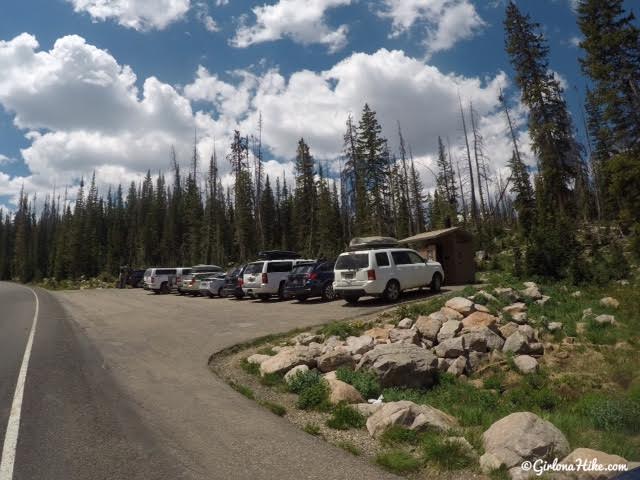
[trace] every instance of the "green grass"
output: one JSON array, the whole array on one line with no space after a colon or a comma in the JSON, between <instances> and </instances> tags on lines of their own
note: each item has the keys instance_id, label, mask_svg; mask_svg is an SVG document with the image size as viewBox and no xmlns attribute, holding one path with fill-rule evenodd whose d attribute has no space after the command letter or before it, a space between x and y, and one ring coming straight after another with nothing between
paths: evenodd
<instances>
[{"instance_id":1,"label":"green grass","mask_svg":"<svg viewBox=\"0 0 640 480\"><path fill-rule=\"evenodd\" d=\"M313 423L308 423L304 425L303 430L304 431L309 434L315 436L319 436L321 433L320 427L317 424Z\"/></svg>"},{"instance_id":2,"label":"green grass","mask_svg":"<svg viewBox=\"0 0 640 480\"><path fill-rule=\"evenodd\" d=\"M364 330L364 325L358 322L342 321L337 321L326 325L319 330L318 333L322 333L327 337L336 336L343 340L350 336L360 336Z\"/></svg>"},{"instance_id":3,"label":"green grass","mask_svg":"<svg viewBox=\"0 0 640 480\"><path fill-rule=\"evenodd\" d=\"M281 385L284 383L283 376L277 373L271 373L260 376L260 383L266 386L273 387Z\"/></svg>"},{"instance_id":4,"label":"green grass","mask_svg":"<svg viewBox=\"0 0 640 480\"><path fill-rule=\"evenodd\" d=\"M334 409L331 417L326 421L326 425L331 428L339 430L347 430L353 428L360 428L364 427L366 421L363 415L352 407L344 403L339 403Z\"/></svg>"},{"instance_id":5,"label":"green grass","mask_svg":"<svg viewBox=\"0 0 640 480\"><path fill-rule=\"evenodd\" d=\"M393 425L383 432L380 438L382 445L390 447L397 447L406 444L414 445L419 443L420 437L416 431L408 429L398 425Z\"/></svg>"},{"instance_id":6,"label":"green grass","mask_svg":"<svg viewBox=\"0 0 640 480\"><path fill-rule=\"evenodd\" d=\"M347 441L341 441L336 443L336 447L337 446L350 453L355 456L360 456L362 452L361 451L353 442Z\"/></svg>"},{"instance_id":7,"label":"green grass","mask_svg":"<svg viewBox=\"0 0 640 480\"><path fill-rule=\"evenodd\" d=\"M276 415L280 416L284 416L286 413L286 408L283 406L274 402L268 401L261 401L260 404L269 410Z\"/></svg>"},{"instance_id":8,"label":"green grass","mask_svg":"<svg viewBox=\"0 0 640 480\"><path fill-rule=\"evenodd\" d=\"M417 471L421 468L422 464L420 460L404 450L390 450L392 451L383 452L377 455L375 460L377 464L389 471L395 473L403 474Z\"/></svg>"},{"instance_id":9,"label":"green grass","mask_svg":"<svg viewBox=\"0 0 640 480\"><path fill-rule=\"evenodd\" d=\"M304 388L300 393L296 405L298 409L305 410L311 410L326 411L330 409L329 398L329 386L322 378L321 380Z\"/></svg>"},{"instance_id":10,"label":"green grass","mask_svg":"<svg viewBox=\"0 0 640 480\"><path fill-rule=\"evenodd\" d=\"M233 389L237 391L244 396L248 398L253 400L255 399L255 395L252 389L244 385L236 383L237 382L231 382L230 385Z\"/></svg>"},{"instance_id":11,"label":"green grass","mask_svg":"<svg viewBox=\"0 0 640 480\"><path fill-rule=\"evenodd\" d=\"M413 303L402 305L396 309L394 316L397 322L398 321L408 317L414 319L421 315L428 315L441 309L444 305L449 296L440 296L425 302Z\"/></svg>"},{"instance_id":12,"label":"green grass","mask_svg":"<svg viewBox=\"0 0 640 480\"><path fill-rule=\"evenodd\" d=\"M259 375L260 371L260 365L258 364L253 363L249 363L246 358L245 358L241 360L240 365L243 371L244 371L249 374L254 375Z\"/></svg>"},{"instance_id":13,"label":"green grass","mask_svg":"<svg viewBox=\"0 0 640 480\"><path fill-rule=\"evenodd\" d=\"M422 440L422 451L424 460L435 465L440 469L445 470L461 470L469 467L474 463L474 459L460 443L449 441L437 435L427 435Z\"/></svg>"},{"instance_id":14,"label":"green grass","mask_svg":"<svg viewBox=\"0 0 640 480\"><path fill-rule=\"evenodd\" d=\"M320 373L314 370L309 370L307 371L299 372L294 375L288 379L287 383L287 387L290 392L299 394L307 388L316 384L322 380Z\"/></svg>"},{"instance_id":15,"label":"green grass","mask_svg":"<svg viewBox=\"0 0 640 480\"><path fill-rule=\"evenodd\" d=\"M273 356L276 355L277 352L274 351L272 346L265 346L263 347L262 347L256 351L257 354Z\"/></svg>"},{"instance_id":16,"label":"green grass","mask_svg":"<svg viewBox=\"0 0 640 480\"><path fill-rule=\"evenodd\" d=\"M351 385L359 391L365 399L377 398L381 391L381 387L377 375L371 372L361 370L355 371L341 366L336 372L337 378Z\"/></svg>"}]
</instances>

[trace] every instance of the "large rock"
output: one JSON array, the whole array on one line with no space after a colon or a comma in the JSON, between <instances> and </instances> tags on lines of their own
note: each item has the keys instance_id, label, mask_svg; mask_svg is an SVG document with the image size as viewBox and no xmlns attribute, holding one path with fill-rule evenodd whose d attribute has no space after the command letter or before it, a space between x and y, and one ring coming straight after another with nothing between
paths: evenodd
<instances>
[{"instance_id":1,"label":"large rock","mask_svg":"<svg viewBox=\"0 0 640 480\"><path fill-rule=\"evenodd\" d=\"M543 296L539 289L536 285L531 282L526 282L528 283L532 283L520 292L523 297L528 298L532 300L538 300L542 298Z\"/></svg>"},{"instance_id":2,"label":"large rock","mask_svg":"<svg viewBox=\"0 0 640 480\"><path fill-rule=\"evenodd\" d=\"M368 417L373 414L383 406L383 403L358 403L351 406L362 414L363 416Z\"/></svg>"},{"instance_id":3,"label":"large rock","mask_svg":"<svg viewBox=\"0 0 640 480\"><path fill-rule=\"evenodd\" d=\"M474 296L475 301L479 298L483 298L487 301L490 302L497 302L498 300L495 296L483 290L479 290Z\"/></svg>"},{"instance_id":4,"label":"large rock","mask_svg":"<svg viewBox=\"0 0 640 480\"><path fill-rule=\"evenodd\" d=\"M257 354L253 354L247 358L247 362L250 364L257 364L259 365L265 361L271 358L271 356L269 355Z\"/></svg>"},{"instance_id":5,"label":"large rock","mask_svg":"<svg viewBox=\"0 0 640 480\"><path fill-rule=\"evenodd\" d=\"M511 315L512 320L516 323L520 324L521 325L527 324L528 320L528 313L526 312L518 312Z\"/></svg>"},{"instance_id":6,"label":"large rock","mask_svg":"<svg viewBox=\"0 0 640 480\"><path fill-rule=\"evenodd\" d=\"M456 358L465 354L465 341L463 337L454 337L443 341L435 347L435 353L438 357L447 358Z\"/></svg>"},{"instance_id":7,"label":"large rock","mask_svg":"<svg viewBox=\"0 0 640 480\"><path fill-rule=\"evenodd\" d=\"M437 336L443 324L447 321L445 316L441 312L436 312L436 314L432 314L428 316L419 316L415 324L415 327L422 336L423 338L434 342L437 341Z\"/></svg>"},{"instance_id":8,"label":"large rock","mask_svg":"<svg viewBox=\"0 0 640 480\"><path fill-rule=\"evenodd\" d=\"M497 333L491 329L486 327L475 330L469 333L473 335L473 338L480 337L484 338L484 341L486 345L486 349L490 351L495 350L501 350L504 344L505 340ZM467 345L470 345L470 340L467 340Z\"/></svg>"},{"instance_id":9,"label":"large rock","mask_svg":"<svg viewBox=\"0 0 640 480\"><path fill-rule=\"evenodd\" d=\"M526 335L519 331L518 330L506 339L502 350L505 352L511 352L515 354L526 354L530 353L529 340Z\"/></svg>"},{"instance_id":10,"label":"large rock","mask_svg":"<svg viewBox=\"0 0 640 480\"><path fill-rule=\"evenodd\" d=\"M473 351L468 352L467 365L467 369L471 372L475 371L481 366L489 361L490 357L488 353Z\"/></svg>"},{"instance_id":11,"label":"large rock","mask_svg":"<svg viewBox=\"0 0 640 480\"><path fill-rule=\"evenodd\" d=\"M415 345L394 344L379 345L370 351L364 354L357 366L356 370L368 369L377 375L383 387L389 387L398 386L420 388L432 386L435 381L438 363L437 358L430 352Z\"/></svg>"},{"instance_id":12,"label":"large rock","mask_svg":"<svg viewBox=\"0 0 640 480\"><path fill-rule=\"evenodd\" d=\"M459 337L463 340L465 351L469 351L486 352L488 347L487 344L487 338L483 331L482 333L477 330L467 333L465 333Z\"/></svg>"},{"instance_id":13,"label":"large rock","mask_svg":"<svg viewBox=\"0 0 640 480\"><path fill-rule=\"evenodd\" d=\"M514 302L518 301L520 298L519 294L511 287L505 288L498 288L494 289L493 293L497 296L505 299L509 301Z\"/></svg>"},{"instance_id":14,"label":"large rock","mask_svg":"<svg viewBox=\"0 0 640 480\"><path fill-rule=\"evenodd\" d=\"M508 322L508 323L504 325L499 327L499 330L501 334L504 338L507 338L517 331L519 326L514 322Z\"/></svg>"},{"instance_id":15,"label":"large rock","mask_svg":"<svg viewBox=\"0 0 640 480\"><path fill-rule=\"evenodd\" d=\"M528 355L519 355L514 358L515 365L519 371L523 374L528 374L536 372L538 368L538 363L536 359Z\"/></svg>"},{"instance_id":16,"label":"large rock","mask_svg":"<svg viewBox=\"0 0 640 480\"><path fill-rule=\"evenodd\" d=\"M561 322L551 322L547 325L547 329L551 332L555 332L563 329L563 323Z\"/></svg>"},{"instance_id":17,"label":"large rock","mask_svg":"<svg viewBox=\"0 0 640 480\"><path fill-rule=\"evenodd\" d=\"M320 334L314 334L309 332L305 332L296 336L293 340L296 344L303 345L308 345L313 342L318 343L322 343L324 340L324 335Z\"/></svg>"},{"instance_id":18,"label":"large rock","mask_svg":"<svg viewBox=\"0 0 640 480\"><path fill-rule=\"evenodd\" d=\"M618 474L613 468L618 468L620 467L608 467L615 465L627 465L628 461L622 457L591 449L585 448L577 448L564 458L560 463L562 465L576 465L576 471L572 472L563 472L564 478L570 478L576 480L602 480L610 478ZM589 470L582 468L578 469L577 466L582 466L586 464L590 466L595 463L597 465L604 465L605 471L601 471ZM612 471L606 471L610 468Z\"/></svg>"},{"instance_id":19,"label":"large rock","mask_svg":"<svg viewBox=\"0 0 640 480\"><path fill-rule=\"evenodd\" d=\"M474 303L474 309L477 313L478 312L490 313L490 309L484 305L480 304Z\"/></svg>"},{"instance_id":20,"label":"large rock","mask_svg":"<svg viewBox=\"0 0 640 480\"><path fill-rule=\"evenodd\" d=\"M399 401L385 404L368 418L366 423L367 429L372 437L378 437L389 428L395 425L418 431L433 430L441 432L446 432L458 426L458 422L451 416L439 410L427 405L418 405L409 401Z\"/></svg>"},{"instance_id":21,"label":"large rock","mask_svg":"<svg viewBox=\"0 0 640 480\"><path fill-rule=\"evenodd\" d=\"M465 316L471 314L474 310L474 305L472 301L466 298L462 297L455 297L448 300L445 304L446 307L456 311Z\"/></svg>"},{"instance_id":22,"label":"large rock","mask_svg":"<svg viewBox=\"0 0 640 480\"><path fill-rule=\"evenodd\" d=\"M524 303L520 302L516 302L503 308L502 311L507 314L512 316L519 313L526 312L527 310L527 305Z\"/></svg>"},{"instance_id":23,"label":"large rock","mask_svg":"<svg viewBox=\"0 0 640 480\"><path fill-rule=\"evenodd\" d=\"M509 415L497 421L483 434L482 439L486 454L492 455L500 465L504 465L507 469L518 468L526 460L533 461L540 459L551 461L555 458L563 458L569 451L569 443L560 430L547 421L530 412L518 412ZM518 472L510 472L514 475Z\"/></svg>"},{"instance_id":24,"label":"large rock","mask_svg":"<svg viewBox=\"0 0 640 480\"><path fill-rule=\"evenodd\" d=\"M605 297L601 299L600 300L600 305L604 306L604 307L617 309L619 307L620 303L618 300L612 297Z\"/></svg>"},{"instance_id":25,"label":"large rock","mask_svg":"<svg viewBox=\"0 0 640 480\"><path fill-rule=\"evenodd\" d=\"M341 402L345 402L351 404L355 403L356 404L364 402L365 400L359 392L352 386L331 376L325 377L330 389L330 393L329 400L331 404L337 404Z\"/></svg>"},{"instance_id":26,"label":"large rock","mask_svg":"<svg viewBox=\"0 0 640 480\"><path fill-rule=\"evenodd\" d=\"M397 325L397 328L404 329L408 329L412 327L413 325L413 320L410 318L405 318L401 320L400 320Z\"/></svg>"},{"instance_id":27,"label":"large rock","mask_svg":"<svg viewBox=\"0 0 640 480\"><path fill-rule=\"evenodd\" d=\"M497 318L489 313L477 311L468 316L462 320L463 329L472 330L478 329L484 327L492 327L497 323Z\"/></svg>"},{"instance_id":28,"label":"large rock","mask_svg":"<svg viewBox=\"0 0 640 480\"><path fill-rule=\"evenodd\" d=\"M445 306L446 307L442 307L439 311L443 316L444 314L445 320L443 321L454 320L461 320L465 317L461 313L453 309L449 308Z\"/></svg>"},{"instance_id":29,"label":"large rock","mask_svg":"<svg viewBox=\"0 0 640 480\"><path fill-rule=\"evenodd\" d=\"M334 350L320 356L316 359L318 371L319 370L324 373L333 371L340 367L345 367L352 368L355 366L355 362L348 350L344 347L339 347Z\"/></svg>"},{"instance_id":30,"label":"large rock","mask_svg":"<svg viewBox=\"0 0 640 480\"><path fill-rule=\"evenodd\" d=\"M449 320L443 324L437 336L437 341L441 342L453 337L460 331L462 327L462 322L455 320Z\"/></svg>"},{"instance_id":31,"label":"large rock","mask_svg":"<svg viewBox=\"0 0 640 480\"><path fill-rule=\"evenodd\" d=\"M396 329L389 330L389 338L392 343L419 344L419 335L417 329Z\"/></svg>"},{"instance_id":32,"label":"large rock","mask_svg":"<svg viewBox=\"0 0 640 480\"><path fill-rule=\"evenodd\" d=\"M358 337L351 336L347 338L346 343L346 347L352 355L359 354L363 354L370 350L375 346L375 342L372 336L367 335L363 335Z\"/></svg>"},{"instance_id":33,"label":"large rock","mask_svg":"<svg viewBox=\"0 0 640 480\"><path fill-rule=\"evenodd\" d=\"M300 373L308 372L310 368L306 365L298 365L290 370L284 375L284 379L286 383L289 383L294 377Z\"/></svg>"},{"instance_id":34,"label":"large rock","mask_svg":"<svg viewBox=\"0 0 640 480\"><path fill-rule=\"evenodd\" d=\"M452 362L446 372L458 376L463 374L467 368L467 358L463 356L459 356Z\"/></svg>"},{"instance_id":35,"label":"large rock","mask_svg":"<svg viewBox=\"0 0 640 480\"><path fill-rule=\"evenodd\" d=\"M275 373L284 374L292 368L299 365L306 365L312 368L316 366L316 357L320 355L320 351L317 347L301 346L296 346L287 349L283 349L275 355L264 361L260 365L260 372L262 376Z\"/></svg>"},{"instance_id":36,"label":"large rock","mask_svg":"<svg viewBox=\"0 0 640 480\"><path fill-rule=\"evenodd\" d=\"M613 325L616 323L614 315L602 314L597 316L594 319L595 322L601 325Z\"/></svg>"}]
</instances>

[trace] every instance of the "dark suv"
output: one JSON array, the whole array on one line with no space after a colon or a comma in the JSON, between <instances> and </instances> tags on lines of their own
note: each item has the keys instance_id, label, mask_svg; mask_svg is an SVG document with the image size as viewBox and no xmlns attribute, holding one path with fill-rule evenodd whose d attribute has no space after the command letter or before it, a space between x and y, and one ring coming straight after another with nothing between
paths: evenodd
<instances>
[{"instance_id":1,"label":"dark suv","mask_svg":"<svg viewBox=\"0 0 640 480\"><path fill-rule=\"evenodd\" d=\"M125 283L133 288L142 288L144 284L144 274L145 270L132 270L129 274Z\"/></svg>"},{"instance_id":2,"label":"dark suv","mask_svg":"<svg viewBox=\"0 0 640 480\"><path fill-rule=\"evenodd\" d=\"M242 288L242 283L243 275L246 265L242 265L228 272L227 271L223 294L228 297L231 296L235 296L235 298L240 299L244 298L245 294Z\"/></svg>"},{"instance_id":3,"label":"dark suv","mask_svg":"<svg viewBox=\"0 0 640 480\"><path fill-rule=\"evenodd\" d=\"M320 297L325 301L331 301L337 298L333 289L334 273L334 261L319 261L317 262L295 266L288 278L285 287L285 293L287 297L293 297L300 301L304 301L309 298L314 297Z\"/></svg>"}]
</instances>

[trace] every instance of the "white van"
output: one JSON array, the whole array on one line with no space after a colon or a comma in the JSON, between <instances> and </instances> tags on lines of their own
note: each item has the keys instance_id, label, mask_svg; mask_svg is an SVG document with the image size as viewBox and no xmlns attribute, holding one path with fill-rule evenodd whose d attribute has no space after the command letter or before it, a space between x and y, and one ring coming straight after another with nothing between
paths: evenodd
<instances>
[{"instance_id":1,"label":"white van","mask_svg":"<svg viewBox=\"0 0 640 480\"><path fill-rule=\"evenodd\" d=\"M378 249L364 249L343 253L338 256L334 269L334 280L333 287L336 294L344 299L349 303L357 303L360 297L367 296L381 297L390 302L396 302L403 291L428 286L435 292L439 291L444 279L444 273L440 263L423 259L416 251L405 248L382 248Z\"/></svg>"},{"instance_id":2,"label":"white van","mask_svg":"<svg viewBox=\"0 0 640 480\"><path fill-rule=\"evenodd\" d=\"M165 294L168 293L174 284L178 268L170 268L154 267L146 270L144 274L144 290L151 290L156 294L161 293Z\"/></svg>"},{"instance_id":3,"label":"white van","mask_svg":"<svg viewBox=\"0 0 640 480\"><path fill-rule=\"evenodd\" d=\"M293 259L285 260L277 259L279 260L265 260L249 263L244 271L242 288L245 294L253 298L256 297L264 301L268 300L272 295L276 295L281 299L285 299L285 283L294 266L304 264L313 263L314 260Z\"/></svg>"}]
</instances>

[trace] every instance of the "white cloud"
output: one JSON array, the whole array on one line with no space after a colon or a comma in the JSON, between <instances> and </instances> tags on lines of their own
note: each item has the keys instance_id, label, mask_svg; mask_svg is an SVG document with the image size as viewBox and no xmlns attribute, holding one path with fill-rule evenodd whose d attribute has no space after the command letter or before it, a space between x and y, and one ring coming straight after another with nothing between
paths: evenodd
<instances>
[{"instance_id":1,"label":"white cloud","mask_svg":"<svg viewBox=\"0 0 640 480\"><path fill-rule=\"evenodd\" d=\"M190 7L190 0L66 0L73 5L75 11L88 13L94 21L114 20L121 25L130 28L141 31L156 29L160 30L165 28L170 24L183 18Z\"/></svg>"},{"instance_id":2,"label":"white cloud","mask_svg":"<svg viewBox=\"0 0 640 480\"><path fill-rule=\"evenodd\" d=\"M16 160L14 158L10 158L5 155L1 154L0 155L0 166L2 165L6 165L12 163L14 163Z\"/></svg>"},{"instance_id":3,"label":"white cloud","mask_svg":"<svg viewBox=\"0 0 640 480\"><path fill-rule=\"evenodd\" d=\"M196 17L203 25L207 31L211 32L215 32L219 31L219 27L217 23L211 16L209 13L209 8L207 3L203 1L200 1L195 4Z\"/></svg>"},{"instance_id":4,"label":"white cloud","mask_svg":"<svg viewBox=\"0 0 640 480\"><path fill-rule=\"evenodd\" d=\"M253 7L252 11L256 18L256 23L250 26L246 25L246 17L243 17L242 22L231 42L234 46L242 48L259 43L277 40L287 37L298 43L307 44L319 43L327 45L330 52L335 52L346 46L348 27L344 24L334 30L325 23L325 13L329 9L351 4L351 0L279 0L276 4Z\"/></svg>"},{"instance_id":5,"label":"white cloud","mask_svg":"<svg viewBox=\"0 0 640 480\"><path fill-rule=\"evenodd\" d=\"M459 41L470 38L486 25L470 0L384 0L384 9L378 14L392 20L392 38L408 31L416 24L424 25L425 31L424 43L429 54L450 49Z\"/></svg>"},{"instance_id":6,"label":"white cloud","mask_svg":"<svg viewBox=\"0 0 640 480\"><path fill-rule=\"evenodd\" d=\"M579 47L582 40L579 36L572 36L568 41L568 42L570 46L578 48Z\"/></svg>"}]
</instances>

